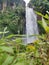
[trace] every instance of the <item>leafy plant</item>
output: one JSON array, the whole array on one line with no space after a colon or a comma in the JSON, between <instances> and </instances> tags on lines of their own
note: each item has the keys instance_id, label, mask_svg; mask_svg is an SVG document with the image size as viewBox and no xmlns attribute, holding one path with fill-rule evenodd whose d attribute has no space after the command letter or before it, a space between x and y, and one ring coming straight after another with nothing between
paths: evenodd
<instances>
[{"instance_id":1,"label":"leafy plant","mask_svg":"<svg viewBox=\"0 0 49 65\"><path fill-rule=\"evenodd\" d=\"M43 27L48 34L49 32L49 27L45 21L43 17L42 19Z\"/></svg>"}]
</instances>

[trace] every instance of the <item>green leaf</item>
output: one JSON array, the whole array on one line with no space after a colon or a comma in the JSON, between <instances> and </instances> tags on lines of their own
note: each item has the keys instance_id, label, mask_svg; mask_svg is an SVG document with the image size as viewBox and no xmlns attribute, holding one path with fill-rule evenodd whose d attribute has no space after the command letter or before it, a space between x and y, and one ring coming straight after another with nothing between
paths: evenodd
<instances>
[{"instance_id":1,"label":"green leaf","mask_svg":"<svg viewBox=\"0 0 49 65\"><path fill-rule=\"evenodd\" d=\"M47 16L44 16L42 13L35 11L37 15L38 15L47 19L49 18L47 14Z\"/></svg>"},{"instance_id":2,"label":"green leaf","mask_svg":"<svg viewBox=\"0 0 49 65\"><path fill-rule=\"evenodd\" d=\"M8 56L6 60L4 61L2 65L8 65L13 61L14 57L15 56Z\"/></svg>"},{"instance_id":3,"label":"green leaf","mask_svg":"<svg viewBox=\"0 0 49 65\"><path fill-rule=\"evenodd\" d=\"M11 38L17 35L12 34L6 37L7 38Z\"/></svg>"},{"instance_id":4,"label":"green leaf","mask_svg":"<svg viewBox=\"0 0 49 65\"><path fill-rule=\"evenodd\" d=\"M0 65L2 65L3 61L4 62L8 55L5 53L0 53Z\"/></svg>"},{"instance_id":5,"label":"green leaf","mask_svg":"<svg viewBox=\"0 0 49 65\"><path fill-rule=\"evenodd\" d=\"M48 13L49 15L49 11L45 11Z\"/></svg>"},{"instance_id":6,"label":"green leaf","mask_svg":"<svg viewBox=\"0 0 49 65\"><path fill-rule=\"evenodd\" d=\"M1 50L9 53L13 53L13 51L12 47L0 46L0 48Z\"/></svg>"},{"instance_id":7,"label":"green leaf","mask_svg":"<svg viewBox=\"0 0 49 65\"><path fill-rule=\"evenodd\" d=\"M9 32L10 31L5 31L7 32L0 32L0 34L5 34Z\"/></svg>"},{"instance_id":8,"label":"green leaf","mask_svg":"<svg viewBox=\"0 0 49 65\"><path fill-rule=\"evenodd\" d=\"M39 57L39 53L36 49L35 56L35 57Z\"/></svg>"},{"instance_id":9,"label":"green leaf","mask_svg":"<svg viewBox=\"0 0 49 65\"><path fill-rule=\"evenodd\" d=\"M49 33L49 28L47 24L44 19L43 17L42 20L43 27L45 30L45 31Z\"/></svg>"},{"instance_id":10,"label":"green leaf","mask_svg":"<svg viewBox=\"0 0 49 65\"><path fill-rule=\"evenodd\" d=\"M25 63L23 62L18 62L14 65L25 65Z\"/></svg>"},{"instance_id":11,"label":"green leaf","mask_svg":"<svg viewBox=\"0 0 49 65\"><path fill-rule=\"evenodd\" d=\"M22 43L22 39L21 38L17 38L16 41L16 43Z\"/></svg>"},{"instance_id":12,"label":"green leaf","mask_svg":"<svg viewBox=\"0 0 49 65\"><path fill-rule=\"evenodd\" d=\"M7 28L6 26L4 29L4 33L7 29Z\"/></svg>"},{"instance_id":13,"label":"green leaf","mask_svg":"<svg viewBox=\"0 0 49 65\"><path fill-rule=\"evenodd\" d=\"M47 26L47 25L43 17L42 18L43 27L46 28Z\"/></svg>"}]
</instances>

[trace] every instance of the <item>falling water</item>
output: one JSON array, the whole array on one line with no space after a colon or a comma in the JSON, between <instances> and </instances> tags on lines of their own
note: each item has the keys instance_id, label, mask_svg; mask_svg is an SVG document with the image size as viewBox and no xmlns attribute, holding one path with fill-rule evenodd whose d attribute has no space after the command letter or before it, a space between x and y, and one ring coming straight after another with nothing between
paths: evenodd
<instances>
[{"instance_id":1,"label":"falling water","mask_svg":"<svg viewBox=\"0 0 49 65\"><path fill-rule=\"evenodd\" d=\"M26 37L27 35L26 39L26 43L31 43L35 41L36 39L37 41L37 37L35 36L29 37L32 35L37 35L38 33L37 23L37 19L36 15L33 10L33 8L30 8L27 6L30 0L25 0L26 4ZM27 1L28 1L28 2L27 3Z\"/></svg>"},{"instance_id":2,"label":"falling water","mask_svg":"<svg viewBox=\"0 0 49 65\"><path fill-rule=\"evenodd\" d=\"M37 21L36 15L35 14L32 8L26 7L26 29L27 39L27 43L31 43L35 41L37 38L36 36L29 37L30 35L34 35L38 34Z\"/></svg>"}]
</instances>

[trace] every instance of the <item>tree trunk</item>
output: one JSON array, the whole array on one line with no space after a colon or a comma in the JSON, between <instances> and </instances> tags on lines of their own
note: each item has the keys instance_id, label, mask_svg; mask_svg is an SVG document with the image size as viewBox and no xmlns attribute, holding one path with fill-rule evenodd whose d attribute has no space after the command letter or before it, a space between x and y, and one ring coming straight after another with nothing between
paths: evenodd
<instances>
[{"instance_id":1,"label":"tree trunk","mask_svg":"<svg viewBox=\"0 0 49 65\"><path fill-rule=\"evenodd\" d=\"M7 4L7 2L5 0L2 4L2 13L6 10Z\"/></svg>"}]
</instances>

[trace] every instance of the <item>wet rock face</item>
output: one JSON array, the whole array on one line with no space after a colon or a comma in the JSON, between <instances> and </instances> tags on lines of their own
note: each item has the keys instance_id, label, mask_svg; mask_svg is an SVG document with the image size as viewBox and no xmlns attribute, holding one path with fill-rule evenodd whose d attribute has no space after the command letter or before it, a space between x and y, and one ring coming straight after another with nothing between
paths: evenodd
<instances>
[{"instance_id":1,"label":"wet rock face","mask_svg":"<svg viewBox=\"0 0 49 65\"><path fill-rule=\"evenodd\" d=\"M30 3L27 5L31 8L33 8L31 3Z\"/></svg>"}]
</instances>

